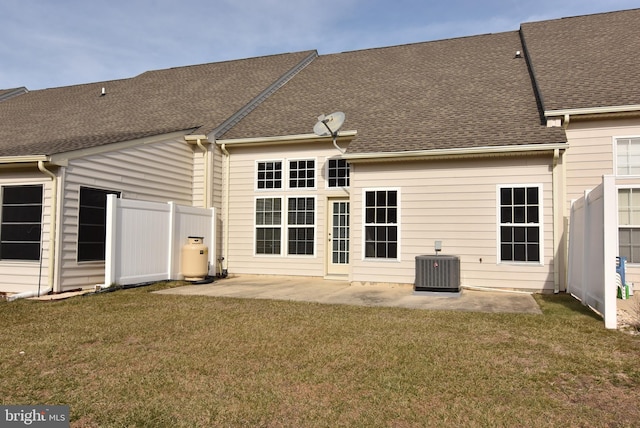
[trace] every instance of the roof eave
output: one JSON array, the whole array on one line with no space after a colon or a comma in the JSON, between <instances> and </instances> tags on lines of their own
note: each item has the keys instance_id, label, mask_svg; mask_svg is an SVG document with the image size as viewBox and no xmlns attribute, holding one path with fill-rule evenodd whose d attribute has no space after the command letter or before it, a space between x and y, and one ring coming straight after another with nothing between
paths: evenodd
<instances>
[{"instance_id":1,"label":"roof eave","mask_svg":"<svg viewBox=\"0 0 640 428\"><path fill-rule=\"evenodd\" d=\"M571 116L580 115L587 115L606 114L617 113L640 112L640 105L636 104L636 105L606 106L582 108L550 110L545 110L544 116L548 118L555 117L563 117L567 115Z\"/></svg>"},{"instance_id":2,"label":"roof eave","mask_svg":"<svg viewBox=\"0 0 640 428\"><path fill-rule=\"evenodd\" d=\"M533 144L524 145L485 147L463 148L439 149L395 152L359 153L346 153L341 157L351 162L382 161L407 160L420 160L441 158L462 157L470 157L494 155L507 155L531 153L550 152L557 150L566 150L569 146L567 142L561 143Z\"/></svg>"},{"instance_id":3,"label":"roof eave","mask_svg":"<svg viewBox=\"0 0 640 428\"><path fill-rule=\"evenodd\" d=\"M13 164L32 163L36 163L41 161L46 162L50 160L50 157L46 155L28 155L24 156L8 156L0 157L0 164Z\"/></svg>"}]
</instances>

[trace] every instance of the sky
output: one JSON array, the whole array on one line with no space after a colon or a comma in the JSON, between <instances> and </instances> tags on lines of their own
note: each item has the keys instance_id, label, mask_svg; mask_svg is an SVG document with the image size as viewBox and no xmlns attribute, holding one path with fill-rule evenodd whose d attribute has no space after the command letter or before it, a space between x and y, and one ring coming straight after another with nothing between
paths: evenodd
<instances>
[{"instance_id":1,"label":"sky","mask_svg":"<svg viewBox=\"0 0 640 428\"><path fill-rule=\"evenodd\" d=\"M37 0L0 0L0 89L24 87L33 90L134 77L144 71L316 49L320 55L356 50L484 34L518 30L521 23L619 10L640 8L640 0L384 0Z\"/></svg>"}]
</instances>

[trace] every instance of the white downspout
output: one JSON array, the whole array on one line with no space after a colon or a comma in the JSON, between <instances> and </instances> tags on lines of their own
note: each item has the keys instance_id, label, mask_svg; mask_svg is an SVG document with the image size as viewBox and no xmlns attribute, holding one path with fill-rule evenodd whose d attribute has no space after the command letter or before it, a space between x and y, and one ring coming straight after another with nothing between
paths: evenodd
<instances>
[{"instance_id":1,"label":"white downspout","mask_svg":"<svg viewBox=\"0 0 640 428\"><path fill-rule=\"evenodd\" d=\"M224 270L220 273L223 275L227 272L228 268L229 233L229 210L230 188L230 155L224 143L220 145L221 150L225 157L225 174L223 196L223 203L224 207L223 214L223 253L222 268Z\"/></svg>"},{"instance_id":2,"label":"white downspout","mask_svg":"<svg viewBox=\"0 0 640 428\"><path fill-rule=\"evenodd\" d=\"M211 173L210 170L210 154L208 150L202 143L201 137L196 140L197 146L201 149L203 153L204 163L204 169L203 198L203 204L205 208L210 208L209 183Z\"/></svg>"},{"instance_id":3,"label":"white downspout","mask_svg":"<svg viewBox=\"0 0 640 428\"><path fill-rule=\"evenodd\" d=\"M560 285L560 257L561 225L562 212L560 198L561 200L559 177L558 165L559 161L559 149L554 149L552 168L553 217L553 238L554 260L554 293L559 293Z\"/></svg>"},{"instance_id":4,"label":"white downspout","mask_svg":"<svg viewBox=\"0 0 640 428\"><path fill-rule=\"evenodd\" d=\"M44 174L50 177L52 181L51 213L49 239L49 255L48 278L48 282L47 287L39 290L32 290L21 293L18 293L7 297L7 301L11 301L23 298L36 297L47 294L53 290L54 282L56 234L57 226L57 176L46 168L43 161L39 160L37 164L39 170Z\"/></svg>"}]
</instances>

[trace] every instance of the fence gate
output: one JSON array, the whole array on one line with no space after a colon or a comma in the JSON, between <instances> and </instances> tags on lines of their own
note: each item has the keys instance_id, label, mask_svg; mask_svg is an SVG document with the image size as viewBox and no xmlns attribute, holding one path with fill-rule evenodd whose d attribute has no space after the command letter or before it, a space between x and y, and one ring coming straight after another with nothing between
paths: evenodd
<instances>
[{"instance_id":1,"label":"fence gate","mask_svg":"<svg viewBox=\"0 0 640 428\"><path fill-rule=\"evenodd\" d=\"M617 193L614 176L603 176L603 183L572 204L570 219L568 271L568 286L567 291L597 312L603 316L606 328L616 329L617 325L616 285L616 256L618 252L617 241L618 226Z\"/></svg>"}]
</instances>

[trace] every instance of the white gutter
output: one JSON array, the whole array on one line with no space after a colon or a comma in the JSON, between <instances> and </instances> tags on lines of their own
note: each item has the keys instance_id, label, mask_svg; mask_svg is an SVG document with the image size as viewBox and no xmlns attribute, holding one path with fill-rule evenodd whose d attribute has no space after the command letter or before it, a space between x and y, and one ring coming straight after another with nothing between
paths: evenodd
<instances>
[{"instance_id":1,"label":"white gutter","mask_svg":"<svg viewBox=\"0 0 640 428\"><path fill-rule=\"evenodd\" d=\"M561 200L563 199L563 195L561 195L562 183L560 183L560 173L559 168L560 150L555 148L552 165L552 183L553 217L553 234L554 262L554 293L557 294L560 290L560 262L561 257L558 256L562 250L560 247L563 227L563 212Z\"/></svg>"},{"instance_id":2,"label":"white gutter","mask_svg":"<svg viewBox=\"0 0 640 428\"><path fill-rule=\"evenodd\" d=\"M552 117L570 115L580 115L597 114L612 113L635 112L640 111L640 105L624 105L622 106L607 106L583 108L551 110L544 111L544 117Z\"/></svg>"},{"instance_id":3,"label":"white gutter","mask_svg":"<svg viewBox=\"0 0 640 428\"><path fill-rule=\"evenodd\" d=\"M52 291L51 287L48 286L40 290L31 290L11 295L6 297L6 300L9 302L16 300L25 298L38 297L41 295L45 295Z\"/></svg>"},{"instance_id":4,"label":"white gutter","mask_svg":"<svg viewBox=\"0 0 640 428\"><path fill-rule=\"evenodd\" d=\"M233 146L237 146L271 144L285 144L294 143L317 142L326 140L331 142L332 138L331 136L326 136L320 137L315 134L296 134L298 135L293 135L270 137L259 137L235 139L216 140L216 144L220 145L224 145L229 147ZM351 140L357 135L357 131L341 131L337 137L337 141Z\"/></svg>"},{"instance_id":5,"label":"white gutter","mask_svg":"<svg viewBox=\"0 0 640 428\"><path fill-rule=\"evenodd\" d=\"M41 294L46 294L53 290L53 286L56 264L56 232L58 228L57 225L58 201L58 177L46 168L43 161L38 161L38 168L42 173L51 177L51 218L49 228L49 272L47 286L41 293L35 292L38 296Z\"/></svg>"},{"instance_id":6,"label":"white gutter","mask_svg":"<svg viewBox=\"0 0 640 428\"><path fill-rule=\"evenodd\" d=\"M413 158L427 158L453 156L472 155L502 154L515 153L552 151L558 149L568 149L568 143L551 143L549 144L538 144L505 146L491 146L468 148L436 149L432 150L424 150L393 152L361 153L344 154L343 158L350 161L357 160L386 160Z\"/></svg>"},{"instance_id":7,"label":"white gutter","mask_svg":"<svg viewBox=\"0 0 640 428\"><path fill-rule=\"evenodd\" d=\"M31 156L16 156L0 157L0 164L5 164L26 163L34 163L42 161L48 161L49 157L46 155L33 155Z\"/></svg>"}]
</instances>

